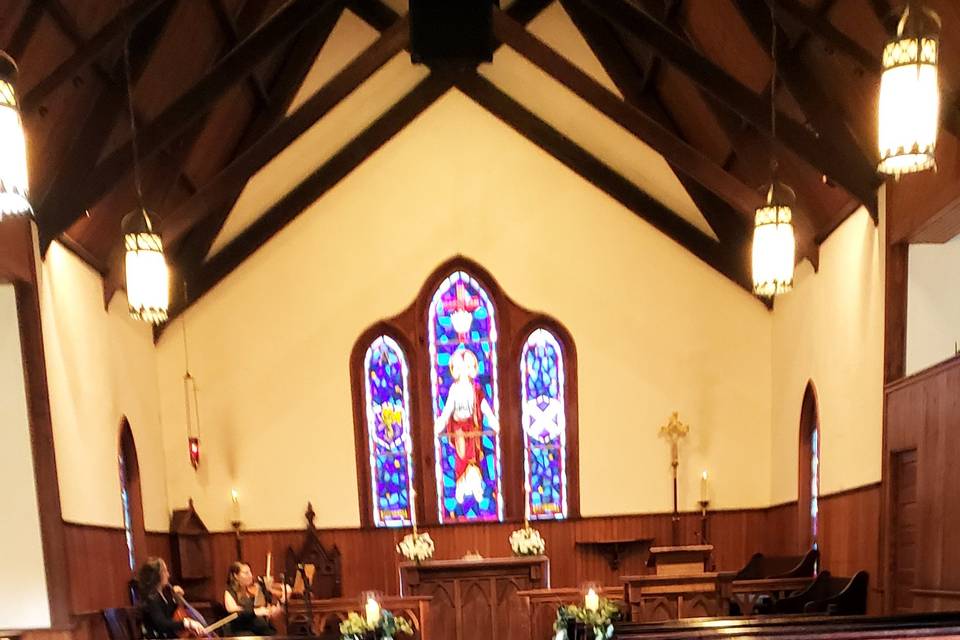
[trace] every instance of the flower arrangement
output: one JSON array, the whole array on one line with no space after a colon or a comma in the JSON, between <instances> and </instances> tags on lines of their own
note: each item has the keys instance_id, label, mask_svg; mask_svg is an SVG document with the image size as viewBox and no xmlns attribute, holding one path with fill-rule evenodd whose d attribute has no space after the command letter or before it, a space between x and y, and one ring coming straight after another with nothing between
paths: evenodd
<instances>
[{"instance_id":1,"label":"flower arrangement","mask_svg":"<svg viewBox=\"0 0 960 640\"><path fill-rule=\"evenodd\" d=\"M397 547L397 551L404 557L411 561L420 562L428 559L432 557L435 550L435 546L433 540L427 532L419 533L415 533L405 535Z\"/></svg>"},{"instance_id":2,"label":"flower arrangement","mask_svg":"<svg viewBox=\"0 0 960 640\"><path fill-rule=\"evenodd\" d=\"M413 629L411 623L405 618L393 615L390 611L381 610L377 622L372 624L364 617L355 612L350 612L347 619L340 623L339 629L341 636L341 640L362 640L373 638L380 640L392 640L399 632L408 635L413 635Z\"/></svg>"},{"instance_id":3,"label":"flower arrangement","mask_svg":"<svg viewBox=\"0 0 960 640\"><path fill-rule=\"evenodd\" d=\"M523 528L513 531L509 538L510 546L514 554L519 556L542 555L545 550L545 543L538 530L530 527L527 521Z\"/></svg>"},{"instance_id":4,"label":"flower arrangement","mask_svg":"<svg viewBox=\"0 0 960 640\"><path fill-rule=\"evenodd\" d=\"M598 605L595 609L589 609L584 606L574 605L566 605L558 608L557 618L554 624L555 640L572 640L567 637L572 625L580 624L593 632L595 640L603 640L612 638L614 631L613 622L620 618L620 611L616 604L605 598L599 598Z\"/></svg>"}]
</instances>

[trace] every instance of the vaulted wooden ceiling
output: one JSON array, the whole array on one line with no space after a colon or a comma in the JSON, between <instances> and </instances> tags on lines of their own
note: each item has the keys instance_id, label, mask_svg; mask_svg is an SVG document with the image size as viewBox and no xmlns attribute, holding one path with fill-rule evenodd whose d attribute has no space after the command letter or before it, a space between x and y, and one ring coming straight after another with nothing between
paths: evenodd
<instances>
[{"instance_id":1,"label":"vaulted wooden ceiling","mask_svg":"<svg viewBox=\"0 0 960 640\"><path fill-rule=\"evenodd\" d=\"M771 36L769 0L503 0L494 12L494 33L502 45L494 64L459 72L431 71L243 229L209 251L248 181L400 54L410 44L404 0L2 0L0 44L20 65L19 91L29 143L32 194L43 250L56 238L104 275L108 295L121 284L120 219L136 206L121 50L128 33L146 205L160 216L169 257L194 301L449 89L458 90L737 283L749 289L749 254L753 210L769 177ZM818 264L818 245L861 203L876 215L875 101L879 78L879 54L902 8L902 0L776 0L779 72L777 149L782 177L796 189L799 256ZM654 193L611 153L592 148L584 136L537 108L536 95L523 95L522 69L527 67L587 106L591 118L615 124L629 140L661 155L682 186L682 198ZM346 10L379 34L306 97L291 106L328 38ZM960 106L955 92L960 71L960 6L953 0L927 0L943 19L943 136L960 136ZM534 27L551 12L567 16L599 67L592 70L582 54Z\"/></svg>"}]
</instances>

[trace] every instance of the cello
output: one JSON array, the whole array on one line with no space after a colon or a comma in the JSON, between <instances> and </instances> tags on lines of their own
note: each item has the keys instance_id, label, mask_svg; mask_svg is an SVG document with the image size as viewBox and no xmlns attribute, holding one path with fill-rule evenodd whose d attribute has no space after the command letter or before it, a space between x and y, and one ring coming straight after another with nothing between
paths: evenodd
<instances>
[{"instance_id":1,"label":"cello","mask_svg":"<svg viewBox=\"0 0 960 640\"><path fill-rule=\"evenodd\" d=\"M182 624L184 620L189 619L193 620L200 624L203 628L199 631L185 626L177 635L178 638L188 638L201 637L210 638L214 637L213 631L222 627L237 618L238 614L234 612L215 622L208 625L203 616L191 605L186 600L182 594L182 590L177 588L171 588L178 606L173 613L173 619Z\"/></svg>"}]
</instances>

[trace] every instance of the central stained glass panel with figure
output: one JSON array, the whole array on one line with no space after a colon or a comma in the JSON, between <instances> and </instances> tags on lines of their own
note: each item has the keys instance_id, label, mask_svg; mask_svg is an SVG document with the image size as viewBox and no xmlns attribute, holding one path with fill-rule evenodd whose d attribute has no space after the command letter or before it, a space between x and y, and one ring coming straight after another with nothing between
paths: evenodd
<instances>
[{"instance_id":1,"label":"central stained glass panel with figure","mask_svg":"<svg viewBox=\"0 0 960 640\"><path fill-rule=\"evenodd\" d=\"M485 289L469 274L457 270L443 281L431 300L428 320L434 424L438 505L441 522L498 521L503 519L500 452L497 353L497 331L494 307Z\"/></svg>"}]
</instances>

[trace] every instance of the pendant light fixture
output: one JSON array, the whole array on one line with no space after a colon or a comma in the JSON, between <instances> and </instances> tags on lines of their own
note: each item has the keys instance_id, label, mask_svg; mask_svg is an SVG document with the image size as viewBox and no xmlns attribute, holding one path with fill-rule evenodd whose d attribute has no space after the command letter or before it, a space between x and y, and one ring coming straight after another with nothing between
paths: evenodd
<instances>
[{"instance_id":1,"label":"pendant light fixture","mask_svg":"<svg viewBox=\"0 0 960 640\"><path fill-rule=\"evenodd\" d=\"M938 78L940 19L935 13L910 1L905 8L897 27L896 36L885 45L882 56L882 71L878 110L878 143L880 156L879 171L897 177L904 174L922 171L936 167L934 155L939 127L940 93Z\"/></svg>"},{"instance_id":2,"label":"pendant light fixture","mask_svg":"<svg viewBox=\"0 0 960 640\"><path fill-rule=\"evenodd\" d=\"M752 251L752 273L754 293L767 298L791 291L793 283L796 244L792 222L795 195L792 189L778 179L775 143L776 135L777 27L775 12L775 2L770 2L772 35L771 42L772 75L770 88L771 104L771 182L767 190L765 203L756 209Z\"/></svg>"},{"instance_id":3,"label":"pendant light fixture","mask_svg":"<svg viewBox=\"0 0 960 640\"><path fill-rule=\"evenodd\" d=\"M137 139L137 133L130 66L130 36L124 49L124 64L131 132L131 145L133 156L133 171L137 200L137 208L125 216L121 224L121 230L124 238L126 287L129 311L132 317L157 326L167 320L169 303L169 270L165 260L161 237L155 228L155 222L144 206Z\"/></svg>"},{"instance_id":4,"label":"pendant light fixture","mask_svg":"<svg viewBox=\"0 0 960 640\"><path fill-rule=\"evenodd\" d=\"M15 87L17 75L17 65L9 55L0 50L0 219L6 216L32 215L33 211L28 199L29 192L25 137Z\"/></svg>"}]
</instances>

